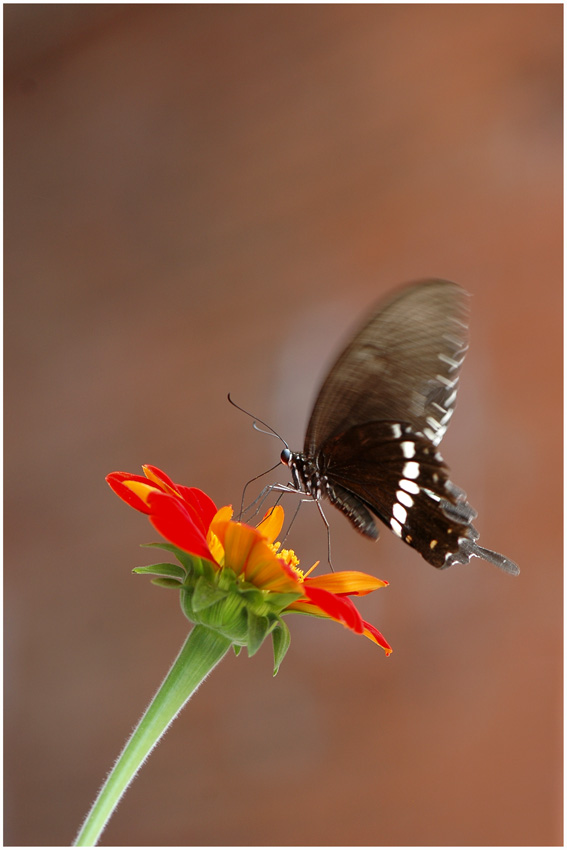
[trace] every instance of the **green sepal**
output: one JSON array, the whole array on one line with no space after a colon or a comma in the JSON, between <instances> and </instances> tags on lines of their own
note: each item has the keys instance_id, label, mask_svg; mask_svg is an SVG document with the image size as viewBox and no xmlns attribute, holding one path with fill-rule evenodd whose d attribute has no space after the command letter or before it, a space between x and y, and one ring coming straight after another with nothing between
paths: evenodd
<instances>
[{"instance_id":1,"label":"green sepal","mask_svg":"<svg viewBox=\"0 0 567 850\"><path fill-rule=\"evenodd\" d=\"M247 644L249 657L251 657L257 652L270 630L272 626L268 617L255 615L250 609L247 609L248 621L248 633Z\"/></svg>"},{"instance_id":2,"label":"green sepal","mask_svg":"<svg viewBox=\"0 0 567 850\"><path fill-rule=\"evenodd\" d=\"M203 574L211 580L215 580L219 588L223 590L232 590L236 588L236 575L232 569L226 567L220 570L212 570L209 572L206 571L207 561L202 562Z\"/></svg>"},{"instance_id":3,"label":"green sepal","mask_svg":"<svg viewBox=\"0 0 567 850\"><path fill-rule=\"evenodd\" d=\"M146 548L157 548L169 551L176 557L188 573L193 571L193 570L196 557L186 552L173 544L163 541L165 542L157 542L145 544L139 544Z\"/></svg>"},{"instance_id":4,"label":"green sepal","mask_svg":"<svg viewBox=\"0 0 567 850\"><path fill-rule=\"evenodd\" d=\"M191 573L196 578L203 576L211 583L219 586L223 589L225 589L220 583L221 576L224 571L220 571L216 565L206 559L193 556L192 569Z\"/></svg>"},{"instance_id":5,"label":"green sepal","mask_svg":"<svg viewBox=\"0 0 567 850\"><path fill-rule=\"evenodd\" d=\"M269 600L270 608L279 612L298 599L303 597L303 594L298 592L281 593L269 592Z\"/></svg>"},{"instance_id":6,"label":"green sepal","mask_svg":"<svg viewBox=\"0 0 567 850\"><path fill-rule=\"evenodd\" d=\"M289 629L285 623L280 619L272 631L272 636L274 656L274 667L273 676L277 675L280 666L290 646L291 640Z\"/></svg>"},{"instance_id":7,"label":"green sepal","mask_svg":"<svg viewBox=\"0 0 567 850\"><path fill-rule=\"evenodd\" d=\"M185 570L179 565L168 563L161 563L152 565L138 567L133 569L132 572L138 574L148 574L165 577L174 578L182 582L185 578L186 574Z\"/></svg>"},{"instance_id":8,"label":"green sepal","mask_svg":"<svg viewBox=\"0 0 567 850\"><path fill-rule=\"evenodd\" d=\"M159 587L172 588L179 590L181 586L180 582L177 579L164 577L159 577L151 580L151 583Z\"/></svg>"},{"instance_id":9,"label":"green sepal","mask_svg":"<svg viewBox=\"0 0 567 850\"><path fill-rule=\"evenodd\" d=\"M252 585L239 584L238 589L239 593L245 597L247 604L251 604L255 606L261 605L264 603L265 595L260 589Z\"/></svg>"},{"instance_id":10,"label":"green sepal","mask_svg":"<svg viewBox=\"0 0 567 850\"><path fill-rule=\"evenodd\" d=\"M233 648L235 656L238 656L243 648L242 645L234 644L233 643Z\"/></svg>"},{"instance_id":11,"label":"green sepal","mask_svg":"<svg viewBox=\"0 0 567 850\"><path fill-rule=\"evenodd\" d=\"M180 594L180 601L181 609L185 617L191 622L195 623L196 619L193 613L192 606L192 589L182 586Z\"/></svg>"},{"instance_id":12,"label":"green sepal","mask_svg":"<svg viewBox=\"0 0 567 850\"><path fill-rule=\"evenodd\" d=\"M193 611L200 611L227 597L228 591L224 590L212 585L208 579L202 576L195 582L194 591L192 597L192 607Z\"/></svg>"},{"instance_id":13,"label":"green sepal","mask_svg":"<svg viewBox=\"0 0 567 850\"><path fill-rule=\"evenodd\" d=\"M247 644L248 624L246 612L246 606L242 599L237 593L221 591L222 595L218 600L213 600L204 608L196 609L194 605L194 592L195 584L201 580L199 579L191 586L181 584L180 601L182 610L187 619L194 623L202 624L230 639L234 643Z\"/></svg>"}]
</instances>

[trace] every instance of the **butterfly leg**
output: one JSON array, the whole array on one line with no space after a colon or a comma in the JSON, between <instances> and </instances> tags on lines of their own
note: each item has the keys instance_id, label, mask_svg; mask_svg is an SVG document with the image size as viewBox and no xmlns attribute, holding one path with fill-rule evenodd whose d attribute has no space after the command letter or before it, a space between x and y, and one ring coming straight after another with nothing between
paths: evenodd
<instances>
[{"instance_id":1,"label":"butterfly leg","mask_svg":"<svg viewBox=\"0 0 567 850\"><path fill-rule=\"evenodd\" d=\"M277 485L270 484L265 486L256 498L244 508L242 499L241 509L237 519L237 521L243 521L244 514L248 514L255 506L256 508L246 521L248 522L255 518L259 513L266 499L273 489L277 489ZM276 504L278 504L282 497L285 491L281 491Z\"/></svg>"},{"instance_id":2,"label":"butterfly leg","mask_svg":"<svg viewBox=\"0 0 567 850\"><path fill-rule=\"evenodd\" d=\"M331 558L331 536L330 527L323 510L321 505L320 500L316 499L316 504L320 514L326 527L327 532L328 550L328 563L330 568L333 573L334 571Z\"/></svg>"},{"instance_id":3,"label":"butterfly leg","mask_svg":"<svg viewBox=\"0 0 567 850\"><path fill-rule=\"evenodd\" d=\"M298 515L301 505L304 500L299 500L291 521L289 524L284 536L282 540L282 546L284 545L290 533L292 527ZM280 494L280 499L282 498L283 494L284 493Z\"/></svg>"},{"instance_id":4,"label":"butterfly leg","mask_svg":"<svg viewBox=\"0 0 567 850\"><path fill-rule=\"evenodd\" d=\"M280 464L280 461L271 468L249 480L244 486L242 493L240 511L238 518L239 522L245 510L244 505L245 494L249 485L260 478L277 468ZM259 496L246 508L246 512L251 507L267 493L273 485L267 485L261 492Z\"/></svg>"},{"instance_id":5,"label":"butterfly leg","mask_svg":"<svg viewBox=\"0 0 567 850\"><path fill-rule=\"evenodd\" d=\"M246 508L242 508L237 521L242 521L242 516L248 513L253 507L257 506L254 512L250 515L246 521L248 522L258 515L266 499L271 492L276 492L280 494L274 506L278 504L285 493L292 493L297 495L301 492L292 484L286 485L281 484L270 484L265 486L260 493ZM303 501L312 501L311 497L301 500L299 504ZM297 514L297 510L293 518L292 523Z\"/></svg>"}]
</instances>

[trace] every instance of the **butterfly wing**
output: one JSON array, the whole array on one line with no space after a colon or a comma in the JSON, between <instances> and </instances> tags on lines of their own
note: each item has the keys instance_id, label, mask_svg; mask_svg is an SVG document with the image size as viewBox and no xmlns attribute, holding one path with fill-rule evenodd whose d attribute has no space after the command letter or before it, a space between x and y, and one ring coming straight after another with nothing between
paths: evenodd
<instances>
[{"instance_id":1,"label":"butterfly wing","mask_svg":"<svg viewBox=\"0 0 567 850\"><path fill-rule=\"evenodd\" d=\"M360 532L374 539L379 535L368 511L372 512L399 537L419 552L426 561L440 569L456 563L468 563L472 555L484 559L512 574L519 574L517 566L499 553L480 547L476 542L479 534L472 524L477 512L468 504L465 493L449 480L447 467L429 439L415 433L409 423L371 422L353 427L343 434L330 438L323 446L318 459L322 473L327 479L327 496L350 520Z\"/></svg>"},{"instance_id":2,"label":"butterfly wing","mask_svg":"<svg viewBox=\"0 0 567 850\"><path fill-rule=\"evenodd\" d=\"M478 533L472 524L477 512L468 504L465 493L449 481L447 468L436 449L447 428L455 406L459 371L468 347L466 294L460 286L445 280L426 280L406 286L376 308L333 365L319 392L308 426L302 463L311 473L302 479L305 490L318 499L323 492L349 519L361 533L376 540L378 533L373 514L435 567L446 567L454 563L467 563L475 555L514 575L520 572L515 564L503 556L477 545Z\"/></svg>"},{"instance_id":3,"label":"butterfly wing","mask_svg":"<svg viewBox=\"0 0 567 850\"><path fill-rule=\"evenodd\" d=\"M442 439L454 409L459 370L467 349L467 325L466 292L456 284L443 280L426 280L401 288L396 294L380 304L333 365L318 394L307 429L304 452L307 456L314 457L326 441L356 425L383 420L405 422L436 446Z\"/></svg>"}]
</instances>

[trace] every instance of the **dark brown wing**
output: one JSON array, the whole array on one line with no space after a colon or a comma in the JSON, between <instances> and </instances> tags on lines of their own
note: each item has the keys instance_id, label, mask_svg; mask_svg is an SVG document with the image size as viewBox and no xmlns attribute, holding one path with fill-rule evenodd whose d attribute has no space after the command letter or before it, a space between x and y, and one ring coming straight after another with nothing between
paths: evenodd
<instances>
[{"instance_id":1,"label":"dark brown wing","mask_svg":"<svg viewBox=\"0 0 567 850\"><path fill-rule=\"evenodd\" d=\"M519 573L517 566L502 555L479 546L476 542L478 533L472 524L477 512L468 504L465 493L449 481L447 467L431 441L415 433L409 423L372 422L352 427L344 433L332 437L323 446L316 459L321 473L327 480L327 494L330 500L343 511L360 532L375 539L377 534L374 524L368 521L368 509L400 538L419 552L426 561L438 568L443 568L455 563L467 563L474 556L484 559L512 574Z\"/></svg>"},{"instance_id":2,"label":"dark brown wing","mask_svg":"<svg viewBox=\"0 0 567 850\"><path fill-rule=\"evenodd\" d=\"M439 443L446 429L454 408L459 369L467 349L466 294L457 284L442 280L425 280L405 287L380 304L333 365L318 394L307 429L304 453L312 458L326 441L356 425L383 420L406 422L435 446Z\"/></svg>"}]
</instances>

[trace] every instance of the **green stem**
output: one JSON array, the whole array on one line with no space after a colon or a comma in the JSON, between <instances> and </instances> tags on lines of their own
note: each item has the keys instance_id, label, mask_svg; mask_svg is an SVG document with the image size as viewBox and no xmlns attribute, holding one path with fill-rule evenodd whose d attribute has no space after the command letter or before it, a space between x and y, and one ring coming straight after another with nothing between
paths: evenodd
<instances>
[{"instance_id":1,"label":"green stem","mask_svg":"<svg viewBox=\"0 0 567 850\"><path fill-rule=\"evenodd\" d=\"M206 677L222 659L231 645L231 641L205 626L198 625L193 628L168 674L129 740L102 788L75 841L75 846L94 846L124 793L144 761L182 708Z\"/></svg>"}]
</instances>

